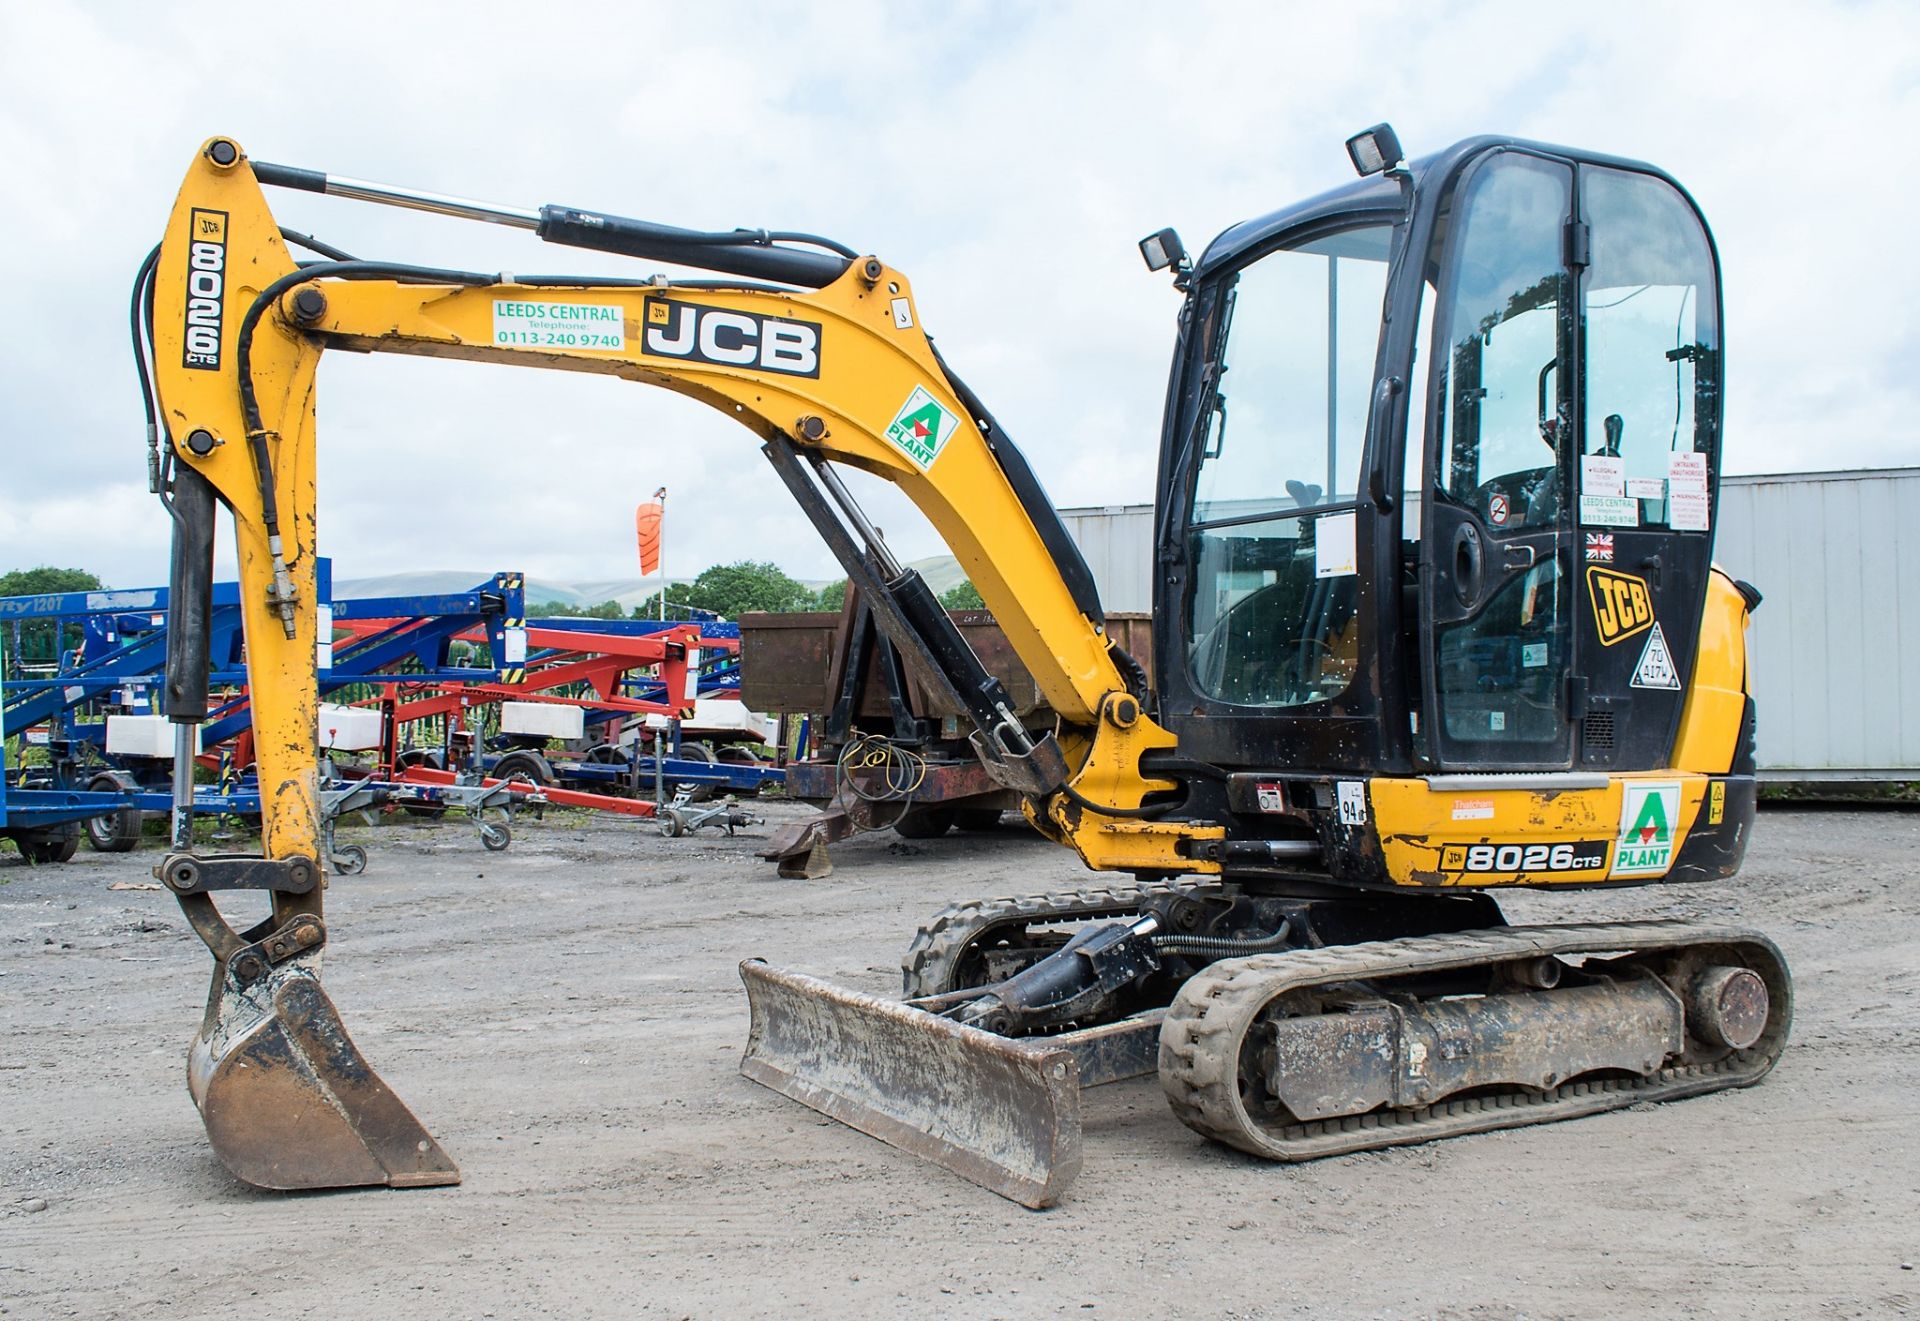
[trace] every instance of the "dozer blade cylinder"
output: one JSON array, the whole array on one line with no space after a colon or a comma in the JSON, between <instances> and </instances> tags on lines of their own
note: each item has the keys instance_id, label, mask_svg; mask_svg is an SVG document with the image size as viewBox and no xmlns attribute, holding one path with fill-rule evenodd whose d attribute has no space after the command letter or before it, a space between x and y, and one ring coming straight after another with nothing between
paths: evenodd
<instances>
[{"instance_id":1,"label":"dozer blade cylinder","mask_svg":"<svg viewBox=\"0 0 1920 1321\"><path fill-rule=\"evenodd\" d=\"M1080 1083L1077 1061L1071 1051L1007 1039L922 1011L748 959L740 967L751 1010L750 1039L740 1067L744 1076L889 1144L933 1162L1023 1205L1038 1209L1055 1203L1077 1174L1081 1163Z\"/></svg>"},{"instance_id":2,"label":"dozer blade cylinder","mask_svg":"<svg viewBox=\"0 0 1920 1321\"><path fill-rule=\"evenodd\" d=\"M256 1187L281 1190L381 1185L415 1187L459 1183L460 1172L402 1101L387 1087L352 1042L313 968L291 963L244 987L218 967L206 1018L188 1056L188 1082L216 1155L236 1177Z\"/></svg>"}]
</instances>

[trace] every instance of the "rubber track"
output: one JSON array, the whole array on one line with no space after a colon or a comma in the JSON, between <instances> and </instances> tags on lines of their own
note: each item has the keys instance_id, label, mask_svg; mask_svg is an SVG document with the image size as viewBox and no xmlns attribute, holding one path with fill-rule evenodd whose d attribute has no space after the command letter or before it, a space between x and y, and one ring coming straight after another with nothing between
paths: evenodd
<instances>
[{"instance_id":1,"label":"rubber track","mask_svg":"<svg viewBox=\"0 0 1920 1321\"><path fill-rule=\"evenodd\" d=\"M1588 1115L1647 1101L1674 1099L1757 1082L1780 1057L1791 1021L1791 985L1784 957L1769 939L1751 930L1664 921L1505 928L1293 951L1216 962L1185 983L1169 1011L1160 1036L1159 1073L1171 1109L1187 1126L1208 1137L1268 1159L1295 1161ZM1378 1110L1365 1114L1276 1127L1248 1114L1239 1091L1239 1066L1246 1037L1262 1010L1277 997L1307 987L1413 973L1449 971L1534 956L1628 951L1661 955L1712 946L1734 946L1766 981L1772 1004L1768 1025L1753 1047L1707 1062L1671 1066L1645 1078L1569 1082L1547 1092L1518 1090L1432 1104L1416 1110Z\"/></svg>"},{"instance_id":2,"label":"rubber track","mask_svg":"<svg viewBox=\"0 0 1920 1321\"><path fill-rule=\"evenodd\" d=\"M963 988L947 985L962 954L984 932L999 925L1128 916L1136 914L1149 898L1198 890L1204 885L1166 882L1142 886L1122 885L1064 893L970 901L947 907L918 929L902 962L904 999L939 994Z\"/></svg>"}]
</instances>

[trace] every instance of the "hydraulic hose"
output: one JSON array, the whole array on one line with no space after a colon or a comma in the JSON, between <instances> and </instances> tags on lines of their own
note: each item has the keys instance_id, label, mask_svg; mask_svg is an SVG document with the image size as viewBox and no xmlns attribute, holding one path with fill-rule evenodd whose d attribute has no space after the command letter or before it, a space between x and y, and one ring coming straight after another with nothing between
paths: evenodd
<instances>
[{"instance_id":1,"label":"hydraulic hose","mask_svg":"<svg viewBox=\"0 0 1920 1321\"><path fill-rule=\"evenodd\" d=\"M133 286L129 309L130 331L146 425L148 478L150 491L158 495L161 488L160 431L149 363L147 330L150 319L152 282L162 246L156 244L139 267Z\"/></svg>"},{"instance_id":2,"label":"hydraulic hose","mask_svg":"<svg viewBox=\"0 0 1920 1321\"><path fill-rule=\"evenodd\" d=\"M241 320L236 347L240 390L248 442L260 486L263 524L267 532L274 573L273 599L289 638L294 635L292 586L285 562L279 524L272 458L253 380L250 348L261 317L289 288L319 278L359 280L393 279L401 282L485 286L511 280L515 277L478 272L422 267L396 263L352 259L308 264L270 283L254 300ZM524 282L559 287L590 287L603 284L645 284L655 287L687 287L689 282L625 281L589 276L539 276ZM339 252L302 235L288 234L294 241L321 251ZM724 282L698 282L697 287L738 287Z\"/></svg>"},{"instance_id":3,"label":"hydraulic hose","mask_svg":"<svg viewBox=\"0 0 1920 1321\"><path fill-rule=\"evenodd\" d=\"M1251 938L1235 938L1194 934L1168 933L1154 935L1149 938L1156 952L1165 955L1213 958L1233 958L1280 951L1289 947L1290 923L1284 920L1275 933L1267 937Z\"/></svg>"},{"instance_id":4,"label":"hydraulic hose","mask_svg":"<svg viewBox=\"0 0 1920 1321\"><path fill-rule=\"evenodd\" d=\"M345 252L310 235L281 226L279 231L283 239L292 244L308 249L331 261L353 261L358 259Z\"/></svg>"},{"instance_id":5,"label":"hydraulic hose","mask_svg":"<svg viewBox=\"0 0 1920 1321\"><path fill-rule=\"evenodd\" d=\"M1062 784L1060 790L1067 798L1085 810L1103 816L1120 819L1153 819L1163 816L1181 806L1185 800L1127 808L1095 802L1080 793L1069 784Z\"/></svg>"},{"instance_id":6,"label":"hydraulic hose","mask_svg":"<svg viewBox=\"0 0 1920 1321\"><path fill-rule=\"evenodd\" d=\"M255 298L242 319L236 346L240 392L249 449L253 456L262 502L261 517L268 539L274 581L270 599L280 615L287 638L295 637L294 596L280 532L272 457L253 381L250 355L253 337L261 316L287 289L321 276L351 279L391 278L436 283L483 285L495 283L494 277L477 273L414 267L375 262L349 261L324 263L303 267L272 282Z\"/></svg>"}]
</instances>

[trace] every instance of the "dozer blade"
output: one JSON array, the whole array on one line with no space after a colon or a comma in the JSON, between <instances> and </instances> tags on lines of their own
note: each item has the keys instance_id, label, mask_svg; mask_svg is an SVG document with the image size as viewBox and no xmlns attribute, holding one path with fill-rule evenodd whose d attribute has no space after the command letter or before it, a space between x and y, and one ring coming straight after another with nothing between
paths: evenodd
<instances>
[{"instance_id":1,"label":"dozer blade","mask_svg":"<svg viewBox=\"0 0 1920 1321\"><path fill-rule=\"evenodd\" d=\"M188 1082L216 1155L237 1178L257 1187L282 1190L379 1185L414 1187L459 1183L460 1172L405 1105L390 1090L355 1047L313 968L301 962L280 966L244 988L222 968L217 969L206 1018L188 1056Z\"/></svg>"},{"instance_id":2,"label":"dozer blade","mask_svg":"<svg viewBox=\"0 0 1920 1321\"><path fill-rule=\"evenodd\" d=\"M1035 1209L1054 1204L1077 1174L1081 1163L1080 1077L1078 1061L1072 1051L1004 1038L901 1004L848 990L750 959L740 966L751 1010L750 1039L740 1067L744 1076L889 1144L933 1162L1012 1200Z\"/></svg>"}]
</instances>

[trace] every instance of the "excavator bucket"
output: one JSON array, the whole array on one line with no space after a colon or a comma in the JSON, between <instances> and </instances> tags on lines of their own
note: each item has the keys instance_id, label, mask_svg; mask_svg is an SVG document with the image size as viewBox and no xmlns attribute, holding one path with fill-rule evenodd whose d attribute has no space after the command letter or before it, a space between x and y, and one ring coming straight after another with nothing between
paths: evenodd
<instances>
[{"instance_id":1,"label":"excavator bucket","mask_svg":"<svg viewBox=\"0 0 1920 1321\"><path fill-rule=\"evenodd\" d=\"M751 1011L750 1039L740 1068L744 1076L889 1144L934 1162L1026 1207L1043 1208L1058 1200L1081 1164L1080 1065L1074 1051L997 1036L920 1010L748 959L740 968Z\"/></svg>"},{"instance_id":2,"label":"excavator bucket","mask_svg":"<svg viewBox=\"0 0 1920 1321\"><path fill-rule=\"evenodd\" d=\"M282 965L245 987L219 964L202 1028L189 1053L188 1084L216 1154L235 1176L256 1187L281 1190L379 1185L414 1187L459 1183L459 1170L405 1105L387 1087L352 1042L309 960Z\"/></svg>"}]
</instances>

